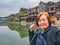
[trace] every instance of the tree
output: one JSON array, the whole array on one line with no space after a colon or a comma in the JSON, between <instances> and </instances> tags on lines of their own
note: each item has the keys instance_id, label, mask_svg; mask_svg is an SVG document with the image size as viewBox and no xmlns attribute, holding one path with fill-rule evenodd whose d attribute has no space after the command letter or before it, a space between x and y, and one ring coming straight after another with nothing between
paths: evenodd
<instances>
[{"instance_id":1,"label":"tree","mask_svg":"<svg viewBox=\"0 0 60 45\"><path fill-rule=\"evenodd\" d=\"M27 13L24 13L23 16L26 17L27 15Z\"/></svg>"},{"instance_id":2,"label":"tree","mask_svg":"<svg viewBox=\"0 0 60 45\"><path fill-rule=\"evenodd\" d=\"M14 17L13 21L14 19L14 22L19 22L19 18L18 17Z\"/></svg>"},{"instance_id":3,"label":"tree","mask_svg":"<svg viewBox=\"0 0 60 45\"><path fill-rule=\"evenodd\" d=\"M24 13L18 13L18 17L20 18L21 17L26 17L27 15L27 13L22 14Z\"/></svg>"},{"instance_id":4,"label":"tree","mask_svg":"<svg viewBox=\"0 0 60 45\"><path fill-rule=\"evenodd\" d=\"M19 18L22 17L23 14L22 13L18 13L18 16Z\"/></svg>"}]
</instances>

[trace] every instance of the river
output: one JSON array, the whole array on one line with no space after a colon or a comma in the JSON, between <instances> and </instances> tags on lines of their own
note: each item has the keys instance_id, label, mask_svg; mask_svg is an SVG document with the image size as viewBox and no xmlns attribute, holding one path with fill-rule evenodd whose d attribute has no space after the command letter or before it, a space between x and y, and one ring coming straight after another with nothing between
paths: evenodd
<instances>
[{"instance_id":1,"label":"river","mask_svg":"<svg viewBox=\"0 0 60 45\"><path fill-rule=\"evenodd\" d=\"M12 23L0 22L0 45L29 45L29 38L28 34L29 26L31 25L27 24L23 24L23 25L16 23ZM55 25L60 29L60 25L58 26L59 25Z\"/></svg>"},{"instance_id":2,"label":"river","mask_svg":"<svg viewBox=\"0 0 60 45\"><path fill-rule=\"evenodd\" d=\"M28 29L26 25L14 24L10 24L12 23L8 24L5 22L0 22L0 45L29 45L29 40L28 33ZM25 28L24 29L24 27L25 27Z\"/></svg>"}]
</instances>

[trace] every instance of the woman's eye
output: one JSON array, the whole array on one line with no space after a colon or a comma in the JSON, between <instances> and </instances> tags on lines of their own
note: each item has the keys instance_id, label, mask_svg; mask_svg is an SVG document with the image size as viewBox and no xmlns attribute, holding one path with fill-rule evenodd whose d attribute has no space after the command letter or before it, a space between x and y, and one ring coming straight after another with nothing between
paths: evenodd
<instances>
[{"instance_id":1,"label":"woman's eye","mask_svg":"<svg viewBox=\"0 0 60 45\"><path fill-rule=\"evenodd\" d=\"M37 21L40 22L41 22L41 20Z\"/></svg>"},{"instance_id":2,"label":"woman's eye","mask_svg":"<svg viewBox=\"0 0 60 45\"><path fill-rule=\"evenodd\" d=\"M45 21L45 19L42 20Z\"/></svg>"},{"instance_id":3,"label":"woman's eye","mask_svg":"<svg viewBox=\"0 0 60 45\"><path fill-rule=\"evenodd\" d=\"M43 20L39 20L38 22L45 21L44 18Z\"/></svg>"},{"instance_id":4,"label":"woman's eye","mask_svg":"<svg viewBox=\"0 0 60 45\"><path fill-rule=\"evenodd\" d=\"M42 19L37 22L46 21L46 19Z\"/></svg>"}]
</instances>

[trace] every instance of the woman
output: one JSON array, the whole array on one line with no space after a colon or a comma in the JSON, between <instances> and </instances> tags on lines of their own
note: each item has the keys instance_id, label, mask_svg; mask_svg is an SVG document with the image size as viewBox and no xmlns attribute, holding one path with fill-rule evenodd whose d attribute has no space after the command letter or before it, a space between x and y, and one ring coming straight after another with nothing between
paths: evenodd
<instances>
[{"instance_id":1,"label":"woman","mask_svg":"<svg viewBox=\"0 0 60 45\"><path fill-rule=\"evenodd\" d=\"M50 21L49 14L47 12L41 12L37 15L37 20L36 20L36 23L39 28L39 29L37 29L37 31L34 33L34 27L36 26L33 24L30 26L30 30L29 30L29 39L30 39L30 45L33 45L34 44L34 45L45 45L46 43L45 44L43 44L45 42L41 43L43 41L39 38L39 40L37 39L40 35L42 35L45 39L44 41L46 40L47 43L47 45L60 45L60 30L58 28L51 26L51 21ZM41 30L39 31L39 30ZM39 35L39 34L41 34ZM39 35L39 36L38 36Z\"/></svg>"}]
</instances>

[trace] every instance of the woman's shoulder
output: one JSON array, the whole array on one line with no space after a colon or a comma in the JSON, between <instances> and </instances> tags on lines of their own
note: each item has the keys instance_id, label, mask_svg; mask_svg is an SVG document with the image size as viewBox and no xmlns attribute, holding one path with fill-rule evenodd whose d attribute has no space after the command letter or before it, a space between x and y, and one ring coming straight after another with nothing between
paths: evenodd
<instances>
[{"instance_id":1,"label":"woman's shoulder","mask_svg":"<svg viewBox=\"0 0 60 45\"><path fill-rule=\"evenodd\" d=\"M60 31L60 29L55 26L51 26L53 28L51 29L57 32Z\"/></svg>"},{"instance_id":2,"label":"woman's shoulder","mask_svg":"<svg viewBox=\"0 0 60 45\"><path fill-rule=\"evenodd\" d=\"M41 29L37 28L39 29L36 29L36 33L39 34L37 33L41 34L42 33Z\"/></svg>"}]
</instances>

